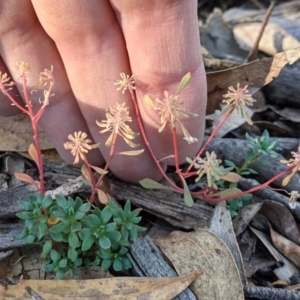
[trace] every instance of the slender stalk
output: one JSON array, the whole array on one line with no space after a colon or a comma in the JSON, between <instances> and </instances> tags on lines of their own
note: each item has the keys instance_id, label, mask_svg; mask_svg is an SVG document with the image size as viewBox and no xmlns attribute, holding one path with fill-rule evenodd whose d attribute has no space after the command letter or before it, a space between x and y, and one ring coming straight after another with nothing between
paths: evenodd
<instances>
[{"instance_id":1,"label":"slender stalk","mask_svg":"<svg viewBox=\"0 0 300 300\"><path fill-rule=\"evenodd\" d=\"M147 136L145 132L140 113L138 106L138 105L134 91L130 90L131 97L134 105L136 115L138 122L139 127L144 141L149 152L152 158L159 170L163 176L167 181L177 192L182 193L183 193L183 189L179 188L176 184L171 181L166 174L163 169L155 155L148 140Z\"/></svg>"},{"instance_id":2,"label":"slender stalk","mask_svg":"<svg viewBox=\"0 0 300 300\"><path fill-rule=\"evenodd\" d=\"M181 173L181 170L179 168L179 163L178 156L179 158L178 149L177 136L176 127L174 127L176 126L172 127L173 146L174 150L174 158L176 170L176 173Z\"/></svg>"},{"instance_id":3,"label":"slender stalk","mask_svg":"<svg viewBox=\"0 0 300 300\"><path fill-rule=\"evenodd\" d=\"M237 194L221 198L213 198L206 194L200 193L199 194L199 195L203 195L206 200L210 202L220 202L228 200L232 200L232 199L240 197L247 194L253 193L261 189L266 188L273 182L287 173L291 171L295 167L293 166L292 166L287 169L281 172L269 180L262 184L258 186L252 188L243 192L237 193ZM192 194L195 196L198 194L196 193Z\"/></svg>"},{"instance_id":4,"label":"slender stalk","mask_svg":"<svg viewBox=\"0 0 300 300\"><path fill-rule=\"evenodd\" d=\"M118 135L115 131L113 134L112 141L110 149L109 157L104 168L104 171L107 171L112 160L114 155L115 151L116 140ZM94 201L94 199L97 189L102 181L105 175L106 174L101 174L101 175L98 180L96 184L95 183L95 188L92 189L92 193L90 197L90 203L92 204Z\"/></svg>"},{"instance_id":5,"label":"slender stalk","mask_svg":"<svg viewBox=\"0 0 300 300\"><path fill-rule=\"evenodd\" d=\"M43 163L40 144L39 140L37 123L31 103L26 85L27 81L25 74L22 77L22 84L24 96L28 111L28 115L30 116L33 133L33 139L37 154L38 159L37 164L37 165L39 172L40 187L40 191L44 196L45 192L45 188L44 173Z\"/></svg>"},{"instance_id":6,"label":"slender stalk","mask_svg":"<svg viewBox=\"0 0 300 300\"><path fill-rule=\"evenodd\" d=\"M196 159L202 155L204 151L207 147L218 131L221 127L228 119L231 115L235 109L235 107L232 107L229 111L216 127L213 131L212 133L208 139L202 147L194 159L193 162L188 168L185 173L191 172L190 171L193 165L196 161Z\"/></svg>"}]
</instances>

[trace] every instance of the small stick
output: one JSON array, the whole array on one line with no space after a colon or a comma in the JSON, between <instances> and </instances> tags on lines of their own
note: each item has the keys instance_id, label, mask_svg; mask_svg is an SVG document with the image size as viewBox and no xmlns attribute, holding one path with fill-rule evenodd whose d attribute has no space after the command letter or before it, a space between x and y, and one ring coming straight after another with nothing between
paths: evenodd
<instances>
[{"instance_id":1,"label":"small stick","mask_svg":"<svg viewBox=\"0 0 300 300\"><path fill-rule=\"evenodd\" d=\"M265 28L268 22L272 12L275 5L275 1L271 1L270 5L267 11L256 40L245 61L245 63L255 60L257 57L258 47L263 34Z\"/></svg>"}]
</instances>

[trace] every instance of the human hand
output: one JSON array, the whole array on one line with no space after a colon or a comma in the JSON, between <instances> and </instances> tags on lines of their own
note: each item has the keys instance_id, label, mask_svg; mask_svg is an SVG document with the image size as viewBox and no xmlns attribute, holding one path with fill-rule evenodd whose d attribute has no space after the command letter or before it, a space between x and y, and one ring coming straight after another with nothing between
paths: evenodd
<instances>
[{"instance_id":1,"label":"human hand","mask_svg":"<svg viewBox=\"0 0 300 300\"><path fill-rule=\"evenodd\" d=\"M105 110L115 104L126 102L133 120L130 126L135 132L139 132L138 125L129 93L122 94L116 90L114 83L122 72L136 75L136 95L147 135L157 157L161 159L173 154L172 137L171 131L167 128L158 134L159 119L155 112L150 109L144 101L144 94L149 95L153 99L158 98L162 99L164 90L174 95L181 78L190 71L193 79L180 95L187 111L197 112L199 117L186 119L182 121L192 136L198 138L198 142L190 145L180 137L179 141L180 159L183 163L187 155L191 157L198 151L203 136L206 104L206 80L201 53L197 14L197 0L167 0L163 1L157 0L142 1L134 0L119 1L115 0L74 0L70 1L8 0L0 3L0 35L1 39L0 52L0 69L2 73L7 72L17 84L11 95L22 94L22 90L16 78L15 63L19 61L29 62L31 72L29 84L33 87L40 71L53 65L56 83L53 91L56 95L50 98L50 104L46 108L40 123L58 151L67 162L72 163L74 159L69 152L63 147L68 135L78 131L86 132L96 142L100 142L100 149L91 151L88 155L90 163L94 165L102 165L109 155L109 149L104 144L109 134L99 134L100 129L96 124L96 120L100 121L105 119ZM141 155L132 157L128 156L116 155L110 166L111 171L118 177L127 181L136 182L146 177L156 179L161 177L147 150ZM0 114L10 115L18 112L5 96L0 94ZM37 109L41 106L38 102L43 93L42 89L31 94L33 107ZM117 139L117 152L129 150L127 144L121 139ZM140 135L133 141L140 144L140 148L146 148Z\"/></svg>"}]
</instances>

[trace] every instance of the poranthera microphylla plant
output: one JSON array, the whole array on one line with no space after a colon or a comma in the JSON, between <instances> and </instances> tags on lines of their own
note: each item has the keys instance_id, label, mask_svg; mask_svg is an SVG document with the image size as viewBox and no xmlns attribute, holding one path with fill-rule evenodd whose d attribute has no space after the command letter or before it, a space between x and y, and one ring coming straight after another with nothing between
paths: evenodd
<instances>
[{"instance_id":1,"label":"poranthera microphylla plant","mask_svg":"<svg viewBox=\"0 0 300 300\"><path fill-rule=\"evenodd\" d=\"M52 70L45 69L40 75L39 86L48 86L44 93L44 98L38 111L34 114L27 86L29 68L28 64L21 62L17 63L18 77L22 84L25 107L21 105L11 96L9 92L14 84L6 74L0 74L0 89L10 100L16 106L30 117L32 125L34 143L29 146L29 153L37 165L39 173L39 183L26 174L15 174L18 179L34 184L41 193L41 196L30 198L28 203L19 202L25 212L19 213L19 217L25 220L25 231L20 238L30 242L41 242L47 232L53 238L44 245L43 256L50 256L47 270L56 271L59 278L68 270L74 271L84 260L88 264L101 264L105 270L113 263L114 269L129 268L129 261L123 259L129 245L128 238L134 239L142 229L134 224L139 222L138 210L131 212L129 203L124 211L109 198L102 189L102 182L109 169L110 164L115 155L140 155L145 149L130 150L119 153L115 151L116 138L122 138L130 148L139 148L133 141L138 134L131 129L129 123L133 120L125 103L117 103L112 107L107 108L105 120L94 120L100 128L100 134L109 133L105 146L110 147L110 154L105 167L93 166L89 163L86 155L88 151L99 147L99 143L93 144L86 133L79 131L69 135L64 147L70 150L74 157L74 164L82 162L82 173L85 179L91 187L91 195L88 203L83 203L81 199L67 199L56 196L57 205L45 194L45 187L42 157L38 136L37 125L48 103L55 82ZM242 167L238 167L227 162L227 167L224 167L214 151L210 153L205 150L220 128L228 119L234 111L244 117L249 124L253 124L247 112L247 106L252 106L254 101L246 86L242 88L237 83L237 88L229 87L228 92L223 96L226 106L223 111L224 117L220 123L216 126L211 135L194 158L186 158L190 166L183 172L180 168L179 163L178 134L182 134L188 145L198 140L191 136L181 120L185 118L197 117L197 114L186 111L180 95L191 79L191 73L184 75L174 95L169 91L163 91L162 98L151 99L148 95L143 96L145 101L158 115L160 124L159 131L169 130L172 136L174 153L174 164L181 183L177 185L167 176L155 155L144 129L135 93L135 76L131 76L121 73L121 78L115 83L123 95L128 89L133 102L140 131L146 146L156 165L169 184L168 188L184 195L184 200L187 206L193 206L193 197L200 196L210 202L219 202L239 198L263 188L268 187L272 182L285 175L282 185L287 185L289 181L296 172L300 170L300 153L292 152L293 158L281 162L287 165L286 169L263 184L243 192L236 188L236 183L251 170L248 166L261 154L274 154L275 143L270 144L266 135L259 141L250 137L247 138L255 150L246 160ZM190 192L185 179L193 177L197 183L200 179L202 188L199 192ZM143 187L153 189L166 187L150 179L145 179L140 182ZM96 194L102 204L107 206L101 211L93 206ZM297 190L289 192L292 204L300 196ZM232 185L227 187L219 182L227 182ZM86 255L86 251L93 249L92 254ZM98 179L93 173L98 173ZM59 242L61 247L56 247Z\"/></svg>"}]
</instances>

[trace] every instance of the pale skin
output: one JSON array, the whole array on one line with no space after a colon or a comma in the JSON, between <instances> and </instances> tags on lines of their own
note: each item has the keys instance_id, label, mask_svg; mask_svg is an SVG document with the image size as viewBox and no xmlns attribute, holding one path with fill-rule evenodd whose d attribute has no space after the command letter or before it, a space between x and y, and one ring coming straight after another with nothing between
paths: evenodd
<instances>
[{"instance_id":1,"label":"pale skin","mask_svg":"<svg viewBox=\"0 0 300 300\"><path fill-rule=\"evenodd\" d=\"M105 109L117 103L126 103L130 109L133 122L129 124L135 132L139 132L130 95L116 90L115 80L120 79L120 72L136 75L136 93L146 133L157 157L161 159L173 153L171 130L167 128L161 133L157 133L160 126L158 115L144 102L144 95L148 94L152 99L158 98L162 99L164 90L174 95L181 78L190 71L193 79L180 95L187 111L197 112L199 117L182 120L187 129L199 141L190 145L179 136L179 145L180 161L184 162L186 156L193 157L199 148L203 137L206 102L206 82L199 37L196 0L125 0L53 0L49 1L37 0L9 0L0 2L0 70L9 74L17 84L15 63L22 60L29 63L31 70L29 85L34 86L38 79L39 72L53 66L56 83L53 91L56 95L51 98L40 123L61 155L70 164L75 158L63 147L68 135L80 130L86 132L93 141L101 143L99 150L95 149L89 153L89 161L95 165L103 165L109 154L109 149L104 145L109 133L101 135L95 121L105 120ZM136 182L146 177L158 180L162 177L147 151L141 155L133 157L117 155L109 167L115 175L127 181ZM0 114L5 115L12 115L20 112L0 93ZM38 99L42 97L42 89L32 93L32 102L35 109L39 107ZM117 142L117 152L130 150L128 145L120 138ZM10 94L21 101L22 90L19 83ZM140 144L140 148L145 148L141 135L133 141Z\"/></svg>"}]
</instances>

